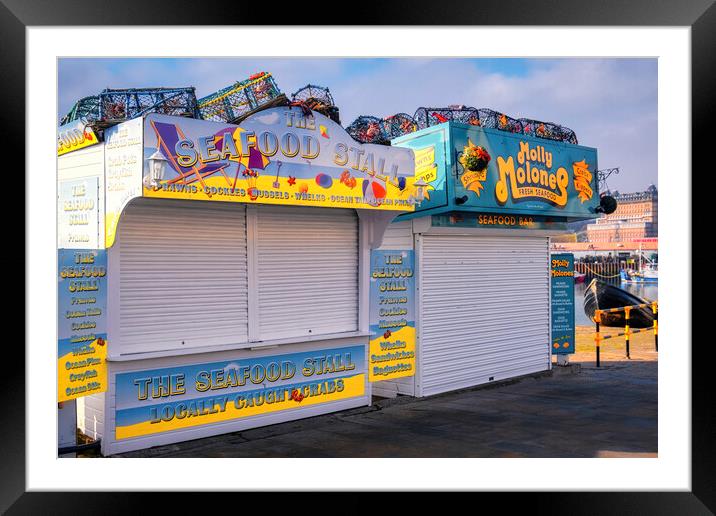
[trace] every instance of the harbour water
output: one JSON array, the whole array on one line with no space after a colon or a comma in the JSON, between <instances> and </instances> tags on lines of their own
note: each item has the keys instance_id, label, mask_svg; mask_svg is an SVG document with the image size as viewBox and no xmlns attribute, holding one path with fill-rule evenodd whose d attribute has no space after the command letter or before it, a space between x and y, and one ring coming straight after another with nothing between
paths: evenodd
<instances>
[{"instance_id":1,"label":"harbour water","mask_svg":"<svg viewBox=\"0 0 716 516\"><path fill-rule=\"evenodd\" d=\"M587 285L590 280L583 283L575 284L575 325L593 325L594 323L585 315L583 307L584 293ZM615 285L636 295L649 301L658 300L658 284L641 285L635 284L625 284L615 283Z\"/></svg>"}]
</instances>

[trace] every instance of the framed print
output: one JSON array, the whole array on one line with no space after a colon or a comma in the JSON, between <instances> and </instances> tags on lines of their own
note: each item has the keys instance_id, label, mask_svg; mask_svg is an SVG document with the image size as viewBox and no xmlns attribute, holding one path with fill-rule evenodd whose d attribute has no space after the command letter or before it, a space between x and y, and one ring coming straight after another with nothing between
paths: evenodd
<instances>
[{"instance_id":1,"label":"framed print","mask_svg":"<svg viewBox=\"0 0 716 516\"><path fill-rule=\"evenodd\" d=\"M234 6L222 18L191 2L125 5L110 12L104 4L60 2L51 6L3 0L1 58L6 74L1 113L10 171L25 170L26 347L10 346L5 374L1 507L9 513L103 511L140 502L120 491L532 491L507 500L509 506L548 504L552 513L706 513L716 510L711 404L706 397L706 346L692 346L692 319L704 309L691 298L691 274L709 266L691 266L692 185L701 185L707 146L691 144L692 137L709 133L716 7L705 1L656 8L644 2L596 8L587 2L361 6L346 26L321 15L256 18L255 7Z\"/></svg>"}]
</instances>

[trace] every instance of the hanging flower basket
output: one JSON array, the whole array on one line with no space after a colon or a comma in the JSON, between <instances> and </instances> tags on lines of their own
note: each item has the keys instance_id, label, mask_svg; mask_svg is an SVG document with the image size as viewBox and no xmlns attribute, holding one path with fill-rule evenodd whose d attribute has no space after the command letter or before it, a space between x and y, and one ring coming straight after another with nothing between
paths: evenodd
<instances>
[{"instance_id":1,"label":"hanging flower basket","mask_svg":"<svg viewBox=\"0 0 716 516\"><path fill-rule=\"evenodd\" d=\"M491 158L488 152L483 147L475 145L468 141L468 145L464 149L463 153L460 160L462 164L467 170L474 171L480 171L486 169L487 166Z\"/></svg>"}]
</instances>

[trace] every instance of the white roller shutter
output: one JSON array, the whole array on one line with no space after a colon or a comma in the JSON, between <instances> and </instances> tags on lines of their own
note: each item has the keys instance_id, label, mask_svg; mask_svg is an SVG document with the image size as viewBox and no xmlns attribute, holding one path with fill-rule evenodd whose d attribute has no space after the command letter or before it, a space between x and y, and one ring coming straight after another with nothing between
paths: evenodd
<instances>
[{"instance_id":1,"label":"white roller shutter","mask_svg":"<svg viewBox=\"0 0 716 516\"><path fill-rule=\"evenodd\" d=\"M420 381L422 395L429 395L549 369L549 253L548 238L504 237L488 237L457 235L426 235L422 237L419 274L421 302Z\"/></svg>"},{"instance_id":2,"label":"white roller shutter","mask_svg":"<svg viewBox=\"0 0 716 516\"><path fill-rule=\"evenodd\" d=\"M358 330L358 219L354 210L297 207L257 206L255 227L258 319L256 340L264 340L354 331Z\"/></svg>"},{"instance_id":3,"label":"white roller shutter","mask_svg":"<svg viewBox=\"0 0 716 516\"><path fill-rule=\"evenodd\" d=\"M247 255L245 206L239 204L140 199L128 206L120 222L117 243L120 260L120 342L122 354L199 347L246 342L248 333Z\"/></svg>"}]
</instances>

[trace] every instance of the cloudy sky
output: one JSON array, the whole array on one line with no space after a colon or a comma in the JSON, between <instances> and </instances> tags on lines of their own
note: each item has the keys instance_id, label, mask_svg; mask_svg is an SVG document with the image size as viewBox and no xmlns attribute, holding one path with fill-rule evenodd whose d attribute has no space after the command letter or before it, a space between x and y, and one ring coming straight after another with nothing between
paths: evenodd
<instances>
[{"instance_id":1,"label":"cloudy sky","mask_svg":"<svg viewBox=\"0 0 716 516\"><path fill-rule=\"evenodd\" d=\"M530 118L562 124L574 130L581 144L598 148L599 168L620 167L620 174L609 178L608 187L623 192L642 190L651 183L657 184L657 59L486 59L411 58L383 59L345 58L172 58L142 59L106 58L59 59L58 84L58 117L67 113L77 99L98 93L105 88L194 86L199 98L259 71L272 72L281 91L289 95L308 83L328 86L340 111L341 121L345 127L359 115L386 116L400 112L413 114L418 107L439 107L455 104L496 109L516 118Z\"/></svg>"}]
</instances>

